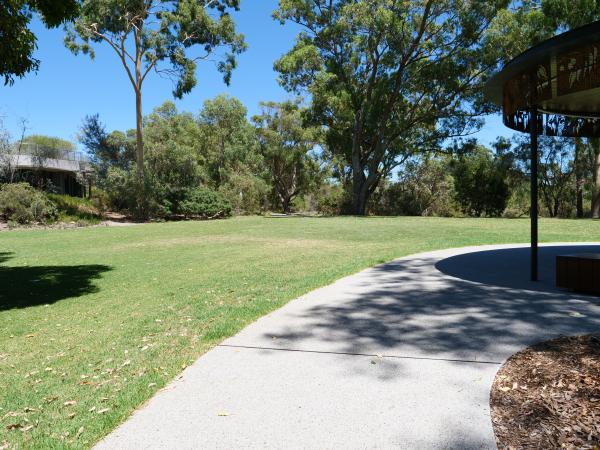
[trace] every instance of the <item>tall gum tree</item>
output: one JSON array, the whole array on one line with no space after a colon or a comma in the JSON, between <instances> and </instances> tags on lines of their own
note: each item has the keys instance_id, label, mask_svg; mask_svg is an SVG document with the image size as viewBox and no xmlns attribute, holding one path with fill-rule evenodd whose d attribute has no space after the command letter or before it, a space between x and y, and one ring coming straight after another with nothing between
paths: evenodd
<instances>
[{"instance_id":1,"label":"tall gum tree","mask_svg":"<svg viewBox=\"0 0 600 450\"><path fill-rule=\"evenodd\" d=\"M287 90L298 93L308 91L312 99L312 116L316 123L327 127L327 146L333 154L343 157L351 170L353 214L366 214L369 199L381 180L412 155L437 149L445 140L468 135L481 126L480 115L488 108L481 100L481 86L487 74L497 63L497 55L486 54L484 34L499 10L507 6L507 0L280 0L273 17L283 23L294 22L303 28L292 49L275 63L282 84Z\"/></svg>"},{"instance_id":2,"label":"tall gum tree","mask_svg":"<svg viewBox=\"0 0 600 450\"><path fill-rule=\"evenodd\" d=\"M173 95L178 98L191 91L197 83L195 74L197 62L208 58L219 49L228 49L224 55L216 56L218 70L223 74L225 83L229 84L233 70L236 66L236 58L246 47L243 35L236 33L234 22L228 11L239 9L239 0L83 0L79 18L67 30L65 45L76 54L80 52L94 57L93 44L105 43L112 48L118 57L134 90L136 109L136 155L138 174L143 178L144 168L144 153L142 100L143 84L148 74L154 71L170 77L174 83Z\"/></svg>"}]
</instances>

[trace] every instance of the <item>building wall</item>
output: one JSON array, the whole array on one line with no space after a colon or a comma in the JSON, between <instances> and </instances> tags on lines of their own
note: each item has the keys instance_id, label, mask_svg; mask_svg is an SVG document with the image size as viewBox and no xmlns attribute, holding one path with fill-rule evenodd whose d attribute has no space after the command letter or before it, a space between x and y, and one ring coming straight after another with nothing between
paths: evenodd
<instances>
[{"instance_id":1,"label":"building wall","mask_svg":"<svg viewBox=\"0 0 600 450\"><path fill-rule=\"evenodd\" d=\"M49 190L62 194L66 194L72 196L83 197L85 192L83 187L77 180L73 173L66 172L62 172L39 170L33 171L25 169L17 169L16 174L19 180L28 182L34 186L42 189Z\"/></svg>"}]
</instances>

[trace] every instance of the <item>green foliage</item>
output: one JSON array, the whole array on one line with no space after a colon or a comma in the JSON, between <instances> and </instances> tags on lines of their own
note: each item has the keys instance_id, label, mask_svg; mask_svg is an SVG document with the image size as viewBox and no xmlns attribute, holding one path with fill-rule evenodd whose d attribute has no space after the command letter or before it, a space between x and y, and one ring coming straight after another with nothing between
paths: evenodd
<instances>
[{"instance_id":1,"label":"green foliage","mask_svg":"<svg viewBox=\"0 0 600 450\"><path fill-rule=\"evenodd\" d=\"M413 1L377 0L364 1L342 0L281 0L274 16L278 21L299 23L303 28L291 50L274 64L282 84L287 90L296 92L307 90L312 99L311 117L316 123L327 127L327 145L330 152L339 155L338 161L345 161L352 176L354 214L365 214L368 199L383 179L411 156L438 148L447 138L467 134L481 126L477 116L485 111L479 88L485 80L486 71L497 59L484 44L482 37L498 10L507 6L508 0L476 0Z\"/></svg>"},{"instance_id":2,"label":"green foliage","mask_svg":"<svg viewBox=\"0 0 600 450\"><path fill-rule=\"evenodd\" d=\"M427 158L423 161L417 160L408 162L399 173L398 180L385 187L376 205L372 207L373 212L378 215L440 216L446 217L455 215L453 208L453 201L454 189L453 180L448 170L449 162L447 158Z\"/></svg>"},{"instance_id":3,"label":"green foliage","mask_svg":"<svg viewBox=\"0 0 600 450\"><path fill-rule=\"evenodd\" d=\"M104 125L100 120L99 115L95 114L84 118L79 135L79 140L86 149L97 173L103 177L110 166L125 168L131 163L135 161L135 130L130 130L126 133L119 131L107 132Z\"/></svg>"},{"instance_id":4,"label":"green foliage","mask_svg":"<svg viewBox=\"0 0 600 450\"><path fill-rule=\"evenodd\" d=\"M176 213L182 200L188 190L199 185L203 177L203 171L199 163L200 159L195 144L198 140L199 131L198 126L191 115L186 113L178 114L174 104L166 101L161 107L155 109L153 113L145 118L146 160L146 172L151 179L154 186L154 200L163 205L172 213Z\"/></svg>"},{"instance_id":5,"label":"green foliage","mask_svg":"<svg viewBox=\"0 0 600 450\"><path fill-rule=\"evenodd\" d=\"M452 165L452 172L456 199L464 213L476 217L483 215L490 217L499 217L506 208L510 194L506 180L509 167L507 160L500 158L495 158L490 150L480 145L473 148L455 158Z\"/></svg>"},{"instance_id":6,"label":"green foliage","mask_svg":"<svg viewBox=\"0 0 600 450\"><path fill-rule=\"evenodd\" d=\"M58 194L48 194L48 197L56 207L58 220L62 222L95 223L99 222L103 218L102 210L97 207L98 203L91 199L81 198Z\"/></svg>"},{"instance_id":7,"label":"green foliage","mask_svg":"<svg viewBox=\"0 0 600 450\"><path fill-rule=\"evenodd\" d=\"M335 184L323 184L320 188L317 194L317 201L316 210L321 214L328 216L334 216L348 213L351 205L351 199L348 193L342 186Z\"/></svg>"},{"instance_id":8,"label":"green foliage","mask_svg":"<svg viewBox=\"0 0 600 450\"><path fill-rule=\"evenodd\" d=\"M23 139L23 143L27 143L36 144L42 147L57 150L63 150L74 151L76 150L75 145L71 142L67 140L61 138L49 136L41 135L29 135Z\"/></svg>"},{"instance_id":9,"label":"green foliage","mask_svg":"<svg viewBox=\"0 0 600 450\"><path fill-rule=\"evenodd\" d=\"M101 184L103 190L106 194L109 200L111 207L119 211L125 212L137 219L145 219L149 217L165 217L170 215L172 205L166 202L164 192L160 190L160 185L156 182L155 178L146 173L142 180L132 165L125 169L118 167L110 167L107 172Z\"/></svg>"},{"instance_id":10,"label":"green foliage","mask_svg":"<svg viewBox=\"0 0 600 450\"><path fill-rule=\"evenodd\" d=\"M231 205L222 194L205 187L197 187L186 192L185 196L179 207L179 212L187 217L198 217L211 219L227 217L231 215Z\"/></svg>"},{"instance_id":11,"label":"green foliage","mask_svg":"<svg viewBox=\"0 0 600 450\"><path fill-rule=\"evenodd\" d=\"M31 135L23 138L23 144L32 144L32 147L26 147L26 151L34 157L38 164L42 165L42 162L46 159L60 159L64 157L64 151L75 151L76 147L72 142L56 137L41 135Z\"/></svg>"},{"instance_id":12,"label":"green foliage","mask_svg":"<svg viewBox=\"0 0 600 450\"><path fill-rule=\"evenodd\" d=\"M217 62L217 68L223 75L225 83L229 84L232 72L236 65L236 57L246 49L243 35L236 34L234 22L227 11L239 9L239 0L83 0L80 16L67 33L65 44L75 54L82 52L94 57L92 44L105 42L116 52L131 84L135 95L136 121L136 157L139 186L138 211L147 212L143 177L146 171L143 132L142 94L144 81L151 70L171 78L175 87L173 94L177 99L190 92L196 85L196 62L213 56L217 49L226 48L230 50ZM200 55L191 56L188 51L193 47L201 47Z\"/></svg>"},{"instance_id":13,"label":"green foliage","mask_svg":"<svg viewBox=\"0 0 600 450\"><path fill-rule=\"evenodd\" d=\"M570 217L574 214L576 197L575 189L574 140L565 138L559 138L540 136L538 142L538 148L540 159L538 167L539 179L539 191L541 202L545 210L544 212L551 217ZM523 172L530 172L530 141L524 137L519 137L515 140L516 144L514 150L515 156L521 163Z\"/></svg>"},{"instance_id":14,"label":"green foliage","mask_svg":"<svg viewBox=\"0 0 600 450\"><path fill-rule=\"evenodd\" d=\"M78 14L79 4L78 0L5 0L0 3L0 77L4 77L4 84L14 84L14 77L23 77L29 72L38 70L40 63L33 55L37 45L37 38L29 28L33 15L37 12L47 28L54 28L65 22L73 19Z\"/></svg>"},{"instance_id":15,"label":"green foliage","mask_svg":"<svg viewBox=\"0 0 600 450\"><path fill-rule=\"evenodd\" d=\"M254 117L257 136L265 163L269 169L268 176L274 195L285 213L290 211L291 202L299 195L303 195L316 188L320 181L320 168L318 162L312 153L318 144L321 136L321 129L317 127L306 126L303 119L304 110L300 106L300 101L277 103L273 102L261 103L263 113Z\"/></svg>"},{"instance_id":16,"label":"green foliage","mask_svg":"<svg viewBox=\"0 0 600 450\"><path fill-rule=\"evenodd\" d=\"M574 28L588 24L600 18L600 3L596 0L537 0L531 1L532 5L539 7L553 28L559 30L567 28Z\"/></svg>"},{"instance_id":17,"label":"green foliage","mask_svg":"<svg viewBox=\"0 0 600 450\"><path fill-rule=\"evenodd\" d=\"M239 0L153 0L141 2L134 0L84 0L79 17L70 28L65 40L67 47L75 53L82 52L94 57L92 45L106 42L117 52L133 84L139 88L146 75L155 69L173 77L175 88L173 94L179 98L191 91L196 84L195 72L197 61L206 58L219 48L226 47L230 50L216 65L228 84L236 64L236 56L245 50L246 46L242 35L236 34L234 22L226 10L239 10ZM133 40L136 52L128 53L119 43ZM197 57L188 56L186 51L195 46L201 47L203 53ZM134 65L128 67L130 54L135 55L135 62L144 65L139 71Z\"/></svg>"},{"instance_id":18,"label":"green foliage","mask_svg":"<svg viewBox=\"0 0 600 450\"><path fill-rule=\"evenodd\" d=\"M0 217L7 221L11 221L21 224L26 224L34 222L48 222L57 219L57 211L56 207L48 198L44 193L37 190L27 183L16 183L0 185Z\"/></svg>"},{"instance_id":19,"label":"green foliage","mask_svg":"<svg viewBox=\"0 0 600 450\"><path fill-rule=\"evenodd\" d=\"M250 172L237 172L229 175L227 181L219 187L219 190L231 205L235 214L257 214L263 211L267 207L268 201L269 187L266 181L262 178Z\"/></svg>"},{"instance_id":20,"label":"green foliage","mask_svg":"<svg viewBox=\"0 0 600 450\"><path fill-rule=\"evenodd\" d=\"M118 157L123 151L108 151L114 148L108 145L110 136L116 136L117 132L108 134L95 116L86 119L81 139L95 156L94 161L100 176L98 184L106 193L112 206L117 209L123 209L137 215L144 212L151 217L168 217L182 214L180 205L190 191L200 186L205 186L224 195L237 213L257 213L264 207L267 188L262 176L264 169L253 129L246 119L246 109L238 100L227 96L219 96L212 100L207 101L197 117L185 112L179 113L172 102L166 102L144 118L146 158L143 187L135 185L140 182L131 164L124 164L125 159Z\"/></svg>"},{"instance_id":21,"label":"green foliage","mask_svg":"<svg viewBox=\"0 0 600 450\"><path fill-rule=\"evenodd\" d=\"M203 157L207 173L206 182L217 189L228 182L229 178L235 174L250 173L258 175L263 171L263 160L258 150L252 127L246 119L247 109L239 100L225 95L219 95L213 99L205 101L202 109L199 114L198 123L200 128L199 145L199 150Z\"/></svg>"}]
</instances>

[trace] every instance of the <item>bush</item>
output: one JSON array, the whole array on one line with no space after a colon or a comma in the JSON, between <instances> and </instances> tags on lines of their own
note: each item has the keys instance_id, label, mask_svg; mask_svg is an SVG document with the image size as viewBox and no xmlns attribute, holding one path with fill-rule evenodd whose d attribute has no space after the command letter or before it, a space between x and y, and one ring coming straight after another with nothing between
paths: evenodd
<instances>
[{"instance_id":1,"label":"bush","mask_svg":"<svg viewBox=\"0 0 600 450\"><path fill-rule=\"evenodd\" d=\"M487 149L483 147L477 147L472 153L460 156L452 162L452 172L454 179L455 194L456 200L465 214L476 217L483 215L490 217L497 217L502 215L506 208L510 197L509 187L507 182L509 166L506 161L501 158L497 158Z\"/></svg>"},{"instance_id":2,"label":"bush","mask_svg":"<svg viewBox=\"0 0 600 450\"><path fill-rule=\"evenodd\" d=\"M266 182L259 177L249 174L232 174L224 184L219 187L219 190L229 202L236 214L256 214L261 212L265 207L267 200L269 188Z\"/></svg>"},{"instance_id":3,"label":"bush","mask_svg":"<svg viewBox=\"0 0 600 450\"><path fill-rule=\"evenodd\" d=\"M406 164L399 173L397 182L382 183L381 192L378 201L370 208L375 215L409 216L440 216L447 217L455 215L452 199L453 191L453 181L447 170L446 160L433 158L422 161L412 161Z\"/></svg>"},{"instance_id":4,"label":"bush","mask_svg":"<svg viewBox=\"0 0 600 450\"><path fill-rule=\"evenodd\" d=\"M115 167L113 167L108 170L106 178L103 181L101 186L112 208L118 211L126 211L134 217L141 219L145 219L149 217L165 217L171 214L171 204L165 200L165 194L153 177L147 171L141 184L134 166L127 170Z\"/></svg>"},{"instance_id":5,"label":"bush","mask_svg":"<svg viewBox=\"0 0 600 450\"><path fill-rule=\"evenodd\" d=\"M104 213L108 211L110 207L110 199L108 194L103 190L98 188L94 188L91 200L92 205L101 213Z\"/></svg>"},{"instance_id":6,"label":"bush","mask_svg":"<svg viewBox=\"0 0 600 450\"><path fill-rule=\"evenodd\" d=\"M200 187L189 190L186 194L184 199L179 206L179 212L186 217L217 218L230 216L232 209L231 205L222 194L205 187Z\"/></svg>"},{"instance_id":7,"label":"bush","mask_svg":"<svg viewBox=\"0 0 600 450\"><path fill-rule=\"evenodd\" d=\"M58 212L58 216L61 221L92 222L97 222L102 218L102 214L96 207L91 200L83 198L74 197L66 195L54 194L48 194L48 198L56 205Z\"/></svg>"},{"instance_id":8,"label":"bush","mask_svg":"<svg viewBox=\"0 0 600 450\"><path fill-rule=\"evenodd\" d=\"M342 186L338 185L323 185L320 189L317 195L317 201L316 208L319 213L327 216L331 216L345 213L350 209L351 201L350 195L346 192Z\"/></svg>"},{"instance_id":9,"label":"bush","mask_svg":"<svg viewBox=\"0 0 600 450\"><path fill-rule=\"evenodd\" d=\"M6 220L24 224L35 222L48 222L57 219L57 208L48 198L44 193L36 190L27 183L16 183L14 184L7 184L0 186L0 217Z\"/></svg>"}]
</instances>

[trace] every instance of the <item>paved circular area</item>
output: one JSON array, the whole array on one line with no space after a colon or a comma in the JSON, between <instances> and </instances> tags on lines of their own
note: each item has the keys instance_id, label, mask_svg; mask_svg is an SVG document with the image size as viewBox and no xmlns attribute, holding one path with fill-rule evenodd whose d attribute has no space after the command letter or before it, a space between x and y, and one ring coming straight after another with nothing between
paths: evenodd
<instances>
[{"instance_id":1,"label":"paved circular area","mask_svg":"<svg viewBox=\"0 0 600 450\"><path fill-rule=\"evenodd\" d=\"M361 448L450 449L496 448L489 413L489 393L496 371L507 357L530 344L562 335L595 332L600 329L600 299L554 289L554 260L557 253L600 252L600 244L551 244L540 248L541 283L528 282L529 252L524 246L488 246L446 250L409 256L364 271L307 294L264 317L201 357L178 378L98 445L97 449L190 448L357 449Z\"/></svg>"}]
</instances>

